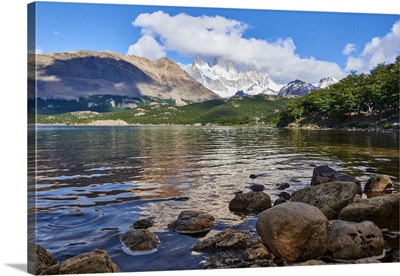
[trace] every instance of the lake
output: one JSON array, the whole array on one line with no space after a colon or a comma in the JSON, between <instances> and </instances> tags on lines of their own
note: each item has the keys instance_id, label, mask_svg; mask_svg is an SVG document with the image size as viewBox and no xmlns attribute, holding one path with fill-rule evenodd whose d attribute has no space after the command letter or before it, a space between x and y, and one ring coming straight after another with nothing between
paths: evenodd
<instances>
[{"instance_id":1,"label":"lake","mask_svg":"<svg viewBox=\"0 0 400 276\"><path fill-rule=\"evenodd\" d=\"M36 149L34 142L34 127L28 130L29 140L28 155L36 152L36 158L28 157L29 228L28 240L38 243L49 251L60 261L97 248L106 250L122 271L135 271L199 269L204 256L191 252L191 246L200 240L211 236L228 227L240 230L248 230L256 234L255 227L257 216L253 214L241 214L230 212L228 205L236 191L250 191L248 186L255 183L264 185L273 203L278 197L277 183L287 182L291 186L285 191L292 192L309 185L314 166L325 164L355 177L365 184L371 174L366 172L367 168L375 169L376 173L389 175L394 182L399 182L399 133L352 132L348 131L279 129L264 127L222 127L162 126L96 127L37 126ZM156 252L146 255L131 255L123 252L120 238L137 219L153 217L156 224L150 230L162 240ZM181 211L194 209L207 212L216 218L216 226L204 237L192 237L167 230L167 225L176 219ZM255 179L250 179L249 174L260 175Z\"/></svg>"}]
</instances>

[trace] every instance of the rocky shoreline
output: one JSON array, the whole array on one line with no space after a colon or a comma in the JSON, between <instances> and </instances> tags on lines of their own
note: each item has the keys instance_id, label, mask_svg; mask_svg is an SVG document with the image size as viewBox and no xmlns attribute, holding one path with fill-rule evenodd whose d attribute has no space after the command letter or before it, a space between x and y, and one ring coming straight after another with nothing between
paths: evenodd
<instances>
[{"instance_id":1,"label":"rocky shoreline","mask_svg":"<svg viewBox=\"0 0 400 276\"><path fill-rule=\"evenodd\" d=\"M199 236L199 240L187 254L194 252L202 253L204 258L203 263L204 268L233 268L314 265L346 264L399 262L399 210L400 194L389 177L382 175L371 175L370 179L364 184L351 176L338 172L323 164L314 168L309 186L291 193L281 192L279 198L273 203L262 185L249 187L251 191L237 191L229 203L229 209L233 212L239 211L257 216L256 233L243 230L224 229L211 237L203 238L215 225L215 218L210 214L194 210L183 210L176 220L168 224L168 229L183 235ZM121 272L106 251L98 249L74 257L58 263L51 254L39 245L29 244L28 267L29 272L42 275L96 273L112 273ZM149 230L155 222L150 218L137 221L132 225L132 230L119 236L125 252L129 254L152 254L160 245L160 239ZM278 188L286 189L285 183L281 183ZM251 179L258 175L250 175Z\"/></svg>"},{"instance_id":2,"label":"rocky shoreline","mask_svg":"<svg viewBox=\"0 0 400 276\"><path fill-rule=\"evenodd\" d=\"M348 131L353 132L351 131L364 132L370 132L387 133L391 133L395 134L396 133L400 133L400 128L391 128L387 129L379 127L368 127L364 128L350 127L327 127L315 125L309 125L301 126L295 125L297 126L293 126L281 127L284 129L294 129L315 130L333 130Z\"/></svg>"}]
</instances>

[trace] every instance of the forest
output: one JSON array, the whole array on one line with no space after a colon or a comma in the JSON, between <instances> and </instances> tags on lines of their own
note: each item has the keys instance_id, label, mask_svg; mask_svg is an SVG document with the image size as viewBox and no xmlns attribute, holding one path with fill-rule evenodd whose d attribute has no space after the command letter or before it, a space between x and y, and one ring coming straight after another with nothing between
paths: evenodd
<instances>
[{"instance_id":1,"label":"forest","mask_svg":"<svg viewBox=\"0 0 400 276\"><path fill-rule=\"evenodd\" d=\"M278 123L278 127L295 126L338 127L357 127L361 128L372 127L394 128L398 127L399 113L399 82L400 74L399 70L400 56L397 56L396 61L390 64L380 64L371 70L369 74L353 72L339 82L327 88L314 91L289 103L282 112Z\"/></svg>"}]
</instances>

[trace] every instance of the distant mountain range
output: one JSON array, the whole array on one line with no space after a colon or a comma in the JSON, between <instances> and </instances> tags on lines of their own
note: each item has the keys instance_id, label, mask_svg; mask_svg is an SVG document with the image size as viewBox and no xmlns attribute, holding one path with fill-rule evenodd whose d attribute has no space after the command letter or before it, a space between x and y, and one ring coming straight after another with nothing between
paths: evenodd
<instances>
[{"instance_id":1,"label":"distant mountain range","mask_svg":"<svg viewBox=\"0 0 400 276\"><path fill-rule=\"evenodd\" d=\"M317 89L323 89L330 86L331 85L338 82L335 78L330 77L321 79L318 83L312 84L299 80L298 79L288 83L288 84L281 88L278 94L278 95L283 96L293 95L294 96L299 96L301 97Z\"/></svg>"},{"instance_id":2,"label":"distant mountain range","mask_svg":"<svg viewBox=\"0 0 400 276\"><path fill-rule=\"evenodd\" d=\"M234 95L238 96L255 95L260 93L287 96L291 95L298 96L303 96L316 89L322 89L339 81L331 77L323 78L319 82L312 84L299 80L295 80L285 85L280 85L274 82L267 72L258 72L254 70L238 72L236 67L233 61L220 57L216 57L212 64L205 62L197 55L195 60L192 65L191 70L191 76L206 87L224 98L228 98Z\"/></svg>"},{"instance_id":3,"label":"distant mountain range","mask_svg":"<svg viewBox=\"0 0 400 276\"><path fill-rule=\"evenodd\" d=\"M206 87L222 97L227 98L234 96L236 92L241 91L248 95L254 95L262 93L267 94L274 94L276 95L282 86L275 83L267 73L258 72L255 70L245 71L238 72L233 61L220 57L216 57L211 65L201 59L199 55L197 55L195 60L192 65L191 70L191 76Z\"/></svg>"},{"instance_id":4,"label":"distant mountain range","mask_svg":"<svg viewBox=\"0 0 400 276\"><path fill-rule=\"evenodd\" d=\"M187 73L176 63L166 58L153 61L140 57L129 55L122 55L112 52L72 51L68 52L28 55L28 113L36 112L40 114L53 114L77 111L94 111L101 112L135 108L152 102L165 103L172 106L181 106L191 103L202 102L215 99L228 98L232 96L250 96L260 94L287 96L291 95L302 96L316 89L327 87L338 81L332 78L325 78L314 84L310 84L299 80L292 81L286 85L277 85L267 73L253 70L239 72L232 61L218 56L211 65L197 56L191 67L191 74Z\"/></svg>"},{"instance_id":5,"label":"distant mountain range","mask_svg":"<svg viewBox=\"0 0 400 276\"><path fill-rule=\"evenodd\" d=\"M28 75L28 99L37 99L37 112L42 113L54 113L83 110L102 111L111 111L115 109L133 108L139 105L144 101L165 101L174 105L185 105L191 102L200 102L220 98L220 96L206 88L195 80L175 63L168 59L164 58L154 61L139 57L122 55L112 52L74 51L69 52L29 55L28 59L30 71Z\"/></svg>"}]
</instances>

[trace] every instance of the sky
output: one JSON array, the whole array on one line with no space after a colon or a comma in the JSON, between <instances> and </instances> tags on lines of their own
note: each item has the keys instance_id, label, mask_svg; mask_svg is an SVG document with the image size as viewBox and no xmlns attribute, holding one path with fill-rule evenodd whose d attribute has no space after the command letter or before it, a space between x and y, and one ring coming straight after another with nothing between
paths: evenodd
<instances>
[{"instance_id":1,"label":"sky","mask_svg":"<svg viewBox=\"0 0 400 276\"><path fill-rule=\"evenodd\" d=\"M223 56L234 61L238 68L243 70L253 68L269 74L277 83L284 84L295 79L299 79L313 83L324 77L333 77L341 79L352 71L367 73L379 63L391 63L399 53L400 22L398 14L384 14L333 12L319 12L224 8L181 7L165 6L151 6L120 4L97 4L38 2L36 8L36 43L29 46L30 50L34 50L38 53L59 52L76 50L113 51L124 55L129 54L141 56L154 60L160 58L167 57L181 65L185 70L190 70L190 66L197 53L206 61L210 61L217 56Z\"/></svg>"}]
</instances>

